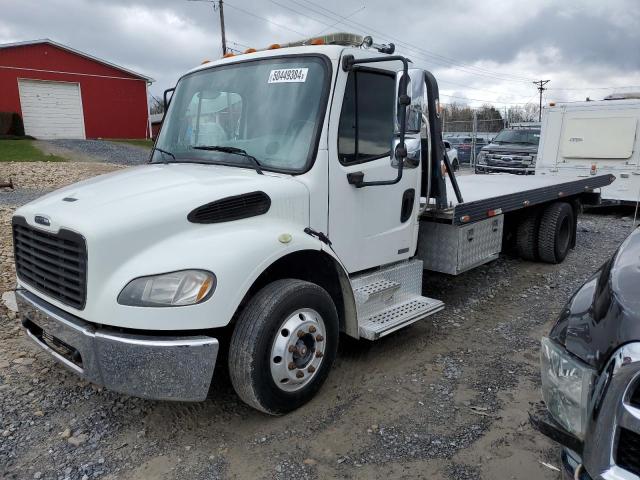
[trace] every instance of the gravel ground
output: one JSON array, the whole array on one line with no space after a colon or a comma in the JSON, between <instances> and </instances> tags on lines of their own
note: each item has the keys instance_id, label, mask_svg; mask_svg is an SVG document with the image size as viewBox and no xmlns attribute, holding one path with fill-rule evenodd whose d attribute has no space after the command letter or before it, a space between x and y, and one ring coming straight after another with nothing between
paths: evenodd
<instances>
[{"instance_id":1,"label":"gravel ground","mask_svg":"<svg viewBox=\"0 0 640 480\"><path fill-rule=\"evenodd\" d=\"M44 142L39 142L38 145L49 153L54 153L69 158L112 163L122 165L139 165L147 162L149 158L149 149L124 143L99 140L64 140L52 140Z\"/></svg>"},{"instance_id":2,"label":"gravel ground","mask_svg":"<svg viewBox=\"0 0 640 480\"><path fill-rule=\"evenodd\" d=\"M317 397L304 408L281 418L266 417L238 401L222 368L216 370L216 382L208 401L196 404L156 402L122 396L91 385L64 370L24 338L12 313L0 308L0 477L14 479L192 479L243 478L308 479L333 477L365 479L412 478L472 480L481 479L556 479L558 474L541 463L558 465L557 447L529 426L526 413L539 398L538 338L546 332L569 296L614 250L630 231L631 219L612 212L581 216L577 247L560 266L528 263L508 255L456 278L437 274L426 275L424 294L445 300L446 310L375 343L344 341L333 372ZM13 281L9 221L12 208L0 207L2 279L0 291L9 289Z\"/></svg>"}]
</instances>

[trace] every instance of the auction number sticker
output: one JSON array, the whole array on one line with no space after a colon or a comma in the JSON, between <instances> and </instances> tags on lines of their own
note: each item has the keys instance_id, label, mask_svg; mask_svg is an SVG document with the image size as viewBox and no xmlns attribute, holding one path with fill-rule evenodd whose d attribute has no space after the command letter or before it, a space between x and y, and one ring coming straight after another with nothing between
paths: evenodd
<instances>
[{"instance_id":1,"label":"auction number sticker","mask_svg":"<svg viewBox=\"0 0 640 480\"><path fill-rule=\"evenodd\" d=\"M305 82L307 77L308 68L291 68L289 69L281 69L271 70L269 76L268 83L278 83Z\"/></svg>"}]
</instances>

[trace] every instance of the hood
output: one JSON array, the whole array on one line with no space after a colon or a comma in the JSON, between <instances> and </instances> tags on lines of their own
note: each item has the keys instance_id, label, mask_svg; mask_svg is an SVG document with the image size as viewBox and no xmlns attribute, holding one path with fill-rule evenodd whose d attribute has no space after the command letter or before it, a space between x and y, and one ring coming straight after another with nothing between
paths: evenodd
<instances>
[{"instance_id":1,"label":"hood","mask_svg":"<svg viewBox=\"0 0 640 480\"><path fill-rule=\"evenodd\" d=\"M536 154L538 149L538 145L531 145L508 143L500 144L494 143L490 143L490 144L482 148L482 151L488 153L511 153L516 154L520 153L531 154Z\"/></svg>"},{"instance_id":2,"label":"hood","mask_svg":"<svg viewBox=\"0 0 640 480\"><path fill-rule=\"evenodd\" d=\"M279 206L297 200L303 205L308 205L308 193L306 187L292 177L267 173L260 175L253 170L234 167L182 163L184 164L151 164L132 168L93 178L50 193L18 209L16 215L24 216L31 225L35 215L45 215L52 223L48 229L55 232L61 227L75 230L87 236L99 236L114 229L114 224L120 230L148 228L171 221L186 223L189 212L202 205L227 197L263 190L270 197L275 211L280 210Z\"/></svg>"},{"instance_id":3,"label":"hood","mask_svg":"<svg viewBox=\"0 0 640 480\"><path fill-rule=\"evenodd\" d=\"M599 370L601 370L613 352L626 343L640 340L640 228L636 228L632 234L625 240L610 260L603 265L571 298L551 332L551 338L565 346L567 350Z\"/></svg>"}]
</instances>

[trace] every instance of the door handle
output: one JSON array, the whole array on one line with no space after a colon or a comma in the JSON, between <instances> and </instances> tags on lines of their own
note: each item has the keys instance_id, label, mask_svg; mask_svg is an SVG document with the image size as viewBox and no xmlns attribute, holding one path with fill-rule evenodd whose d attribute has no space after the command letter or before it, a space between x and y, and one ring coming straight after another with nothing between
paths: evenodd
<instances>
[{"instance_id":1,"label":"door handle","mask_svg":"<svg viewBox=\"0 0 640 480\"><path fill-rule=\"evenodd\" d=\"M357 188L361 188L363 183L364 183L364 172L360 171L349 173L348 172L347 177L348 183L355 186Z\"/></svg>"}]
</instances>

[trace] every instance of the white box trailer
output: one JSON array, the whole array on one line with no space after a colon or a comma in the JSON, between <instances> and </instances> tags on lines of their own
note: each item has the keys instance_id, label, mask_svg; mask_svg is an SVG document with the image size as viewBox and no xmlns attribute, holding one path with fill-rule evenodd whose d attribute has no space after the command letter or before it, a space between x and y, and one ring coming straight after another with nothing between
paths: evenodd
<instances>
[{"instance_id":1,"label":"white box trailer","mask_svg":"<svg viewBox=\"0 0 640 480\"><path fill-rule=\"evenodd\" d=\"M16 296L25 333L61 363L82 377L116 391L152 399L198 401L206 399L216 368L227 368L236 393L248 404L270 414L283 414L305 404L321 387L335 359L340 332L356 339L377 340L445 308L441 300L422 296L423 268L457 274L496 258L512 238L523 259L560 263L575 243L576 221L581 204L598 202L598 189L612 182L612 176L515 176L504 174L455 178L442 138L438 86L432 73L411 67L408 58L392 54L392 46L375 46L369 39L351 35L330 35L303 45L280 46L207 63L185 74L178 82L148 164L99 177L56 191L16 210L12 222L18 287ZM228 350L227 362L218 362L218 349Z\"/></svg>"},{"instance_id":2,"label":"white box trailer","mask_svg":"<svg viewBox=\"0 0 640 480\"><path fill-rule=\"evenodd\" d=\"M616 99L609 100L554 104L544 108L540 143L536 168L536 175L570 174L585 177L602 173L615 175L616 179L611 185L602 189L602 199L611 203L628 204L635 204L640 197L640 99Z\"/></svg>"}]
</instances>

